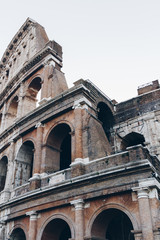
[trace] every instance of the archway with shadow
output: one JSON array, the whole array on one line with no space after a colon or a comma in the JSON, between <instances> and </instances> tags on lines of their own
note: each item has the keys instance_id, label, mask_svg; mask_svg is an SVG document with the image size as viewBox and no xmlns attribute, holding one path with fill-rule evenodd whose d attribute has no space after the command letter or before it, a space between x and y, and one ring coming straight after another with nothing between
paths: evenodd
<instances>
[{"instance_id":1,"label":"archway with shadow","mask_svg":"<svg viewBox=\"0 0 160 240\"><path fill-rule=\"evenodd\" d=\"M13 124L16 119L17 115L18 105L18 96L15 96L10 103L10 105L8 109L7 116L7 126L9 126Z\"/></svg>"},{"instance_id":2,"label":"archway with shadow","mask_svg":"<svg viewBox=\"0 0 160 240\"><path fill-rule=\"evenodd\" d=\"M49 172L54 172L66 169L70 167L71 161L71 134L70 136L71 129L68 124L63 123L58 125L50 132L50 133L47 140L46 147L46 171Z\"/></svg>"},{"instance_id":3,"label":"archway with shadow","mask_svg":"<svg viewBox=\"0 0 160 240\"><path fill-rule=\"evenodd\" d=\"M23 143L18 152L16 159L16 164L15 181L15 187L19 186L28 182L29 178L33 177L32 176L33 169L34 155L34 145L32 141L27 141Z\"/></svg>"},{"instance_id":4,"label":"archway with shadow","mask_svg":"<svg viewBox=\"0 0 160 240\"><path fill-rule=\"evenodd\" d=\"M105 210L98 215L94 221L92 226L91 233L91 239L98 240L135 240L134 235L132 232L133 228L133 226L128 216L123 212L117 209L116 209L112 208L114 209L109 209Z\"/></svg>"},{"instance_id":5,"label":"archway with shadow","mask_svg":"<svg viewBox=\"0 0 160 240\"><path fill-rule=\"evenodd\" d=\"M69 240L71 237L71 231L69 225L66 223L67 222L59 218L55 219L54 219L49 222L45 228L43 232L41 240Z\"/></svg>"},{"instance_id":6,"label":"archway with shadow","mask_svg":"<svg viewBox=\"0 0 160 240\"><path fill-rule=\"evenodd\" d=\"M38 107L39 104L38 104L41 99L41 95L42 83L41 83L42 81L40 77L37 77L33 79L29 85L26 93L25 100L25 112L28 112L33 110L37 107Z\"/></svg>"},{"instance_id":7,"label":"archway with shadow","mask_svg":"<svg viewBox=\"0 0 160 240\"><path fill-rule=\"evenodd\" d=\"M112 142L111 134L113 129L114 122L114 118L111 110L104 102L99 102L97 106L98 118L101 121L102 125L102 126L107 137L109 142Z\"/></svg>"},{"instance_id":8,"label":"archway with shadow","mask_svg":"<svg viewBox=\"0 0 160 240\"><path fill-rule=\"evenodd\" d=\"M126 150L127 147L136 146L134 145L142 144L140 145L145 146L145 139L143 135L136 132L132 132L128 134L124 137L123 138L121 144L121 148L122 150Z\"/></svg>"},{"instance_id":9,"label":"archway with shadow","mask_svg":"<svg viewBox=\"0 0 160 240\"><path fill-rule=\"evenodd\" d=\"M10 236L9 240L26 240L26 237L24 232L21 228L18 228L14 229Z\"/></svg>"},{"instance_id":10,"label":"archway with shadow","mask_svg":"<svg viewBox=\"0 0 160 240\"><path fill-rule=\"evenodd\" d=\"M7 156L4 156L0 161L0 191L2 191L4 189L6 180L7 172L8 160Z\"/></svg>"}]
</instances>

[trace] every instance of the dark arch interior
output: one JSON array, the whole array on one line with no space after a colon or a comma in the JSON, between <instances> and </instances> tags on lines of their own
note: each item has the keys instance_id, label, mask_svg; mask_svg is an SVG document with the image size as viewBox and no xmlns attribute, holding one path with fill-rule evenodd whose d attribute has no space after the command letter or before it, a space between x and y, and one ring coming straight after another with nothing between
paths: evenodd
<instances>
[{"instance_id":1,"label":"dark arch interior","mask_svg":"<svg viewBox=\"0 0 160 240\"><path fill-rule=\"evenodd\" d=\"M0 113L0 129L1 127L2 117L2 113Z\"/></svg>"},{"instance_id":2,"label":"dark arch interior","mask_svg":"<svg viewBox=\"0 0 160 240\"><path fill-rule=\"evenodd\" d=\"M122 150L124 150L128 147L134 146L135 145L142 144L144 146L145 139L143 135L140 134L135 132L132 132L130 133L123 138L121 146L122 148Z\"/></svg>"},{"instance_id":3,"label":"dark arch interior","mask_svg":"<svg viewBox=\"0 0 160 240\"><path fill-rule=\"evenodd\" d=\"M4 189L5 185L6 178L7 172L8 159L5 155L0 161L0 191L2 191Z\"/></svg>"},{"instance_id":4,"label":"dark arch interior","mask_svg":"<svg viewBox=\"0 0 160 240\"><path fill-rule=\"evenodd\" d=\"M15 178L15 186L19 186L26 183L30 177L32 177L33 166L34 156L34 144L30 141L26 141L26 142L22 144L17 155L17 164Z\"/></svg>"},{"instance_id":5,"label":"dark arch interior","mask_svg":"<svg viewBox=\"0 0 160 240\"><path fill-rule=\"evenodd\" d=\"M10 116L11 117L16 117L17 113L18 103L18 96L15 96L11 102L9 108L8 113Z\"/></svg>"},{"instance_id":6,"label":"dark arch interior","mask_svg":"<svg viewBox=\"0 0 160 240\"><path fill-rule=\"evenodd\" d=\"M37 95L41 88L41 78L37 77L38 78L33 79L28 88L28 90L31 96L35 98L37 97Z\"/></svg>"},{"instance_id":7,"label":"dark arch interior","mask_svg":"<svg viewBox=\"0 0 160 240\"><path fill-rule=\"evenodd\" d=\"M69 167L71 163L71 136L68 132L61 144L60 160L60 170L63 170Z\"/></svg>"},{"instance_id":8,"label":"dark arch interior","mask_svg":"<svg viewBox=\"0 0 160 240\"><path fill-rule=\"evenodd\" d=\"M114 118L112 113L110 109L105 103L101 102L100 102L97 107L98 109L98 118L102 123L103 128L107 137L110 142L111 142L111 133L114 123Z\"/></svg>"},{"instance_id":9,"label":"dark arch interior","mask_svg":"<svg viewBox=\"0 0 160 240\"><path fill-rule=\"evenodd\" d=\"M26 240L26 237L24 231L20 228L16 228L18 229L15 229L12 233L10 237L10 240Z\"/></svg>"},{"instance_id":10,"label":"dark arch interior","mask_svg":"<svg viewBox=\"0 0 160 240\"><path fill-rule=\"evenodd\" d=\"M132 232L133 228L132 224L130 220L126 214L119 210L115 209L108 209L99 214L95 220L92 226L91 233L93 239L97 239L112 240L134 240L134 236Z\"/></svg>"},{"instance_id":11,"label":"dark arch interior","mask_svg":"<svg viewBox=\"0 0 160 240\"><path fill-rule=\"evenodd\" d=\"M71 238L71 233L69 225L63 220L61 219L55 219L50 222L49 222L45 228L43 233L42 236L41 240L67 240Z\"/></svg>"},{"instance_id":12,"label":"dark arch interior","mask_svg":"<svg viewBox=\"0 0 160 240\"><path fill-rule=\"evenodd\" d=\"M46 164L48 173L49 172L53 172L61 170L63 170L70 167L71 161L71 137L70 133L71 131L70 127L66 124L60 124L54 128L49 135L46 146L46 156L47 162Z\"/></svg>"}]
</instances>

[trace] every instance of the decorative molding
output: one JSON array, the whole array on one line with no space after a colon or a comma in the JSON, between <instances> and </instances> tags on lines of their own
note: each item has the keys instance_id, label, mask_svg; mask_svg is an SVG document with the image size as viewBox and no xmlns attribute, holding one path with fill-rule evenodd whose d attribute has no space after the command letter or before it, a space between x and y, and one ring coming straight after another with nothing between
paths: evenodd
<instances>
[{"instance_id":1,"label":"decorative molding","mask_svg":"<svg viewBox=\"0 0 160 240\"><path fill-rule=\"evenodd\" d=\"M82 210L84 207L84 203L83 199L76 199L78 200L74 200L70 202L72 206L73 204L74 206L76 211L77 210Z\"/></svg>"}]
</instances>

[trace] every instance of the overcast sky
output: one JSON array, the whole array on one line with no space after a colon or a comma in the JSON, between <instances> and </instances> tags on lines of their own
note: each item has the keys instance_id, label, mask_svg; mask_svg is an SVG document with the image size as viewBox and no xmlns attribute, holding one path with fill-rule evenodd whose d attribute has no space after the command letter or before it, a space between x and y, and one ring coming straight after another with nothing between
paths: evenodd
<instances>
[{"instance_id":1,"label":"overcast sky","mask_svg":"<svg viewBox=\"0 0 160 240\"><path fill-rule=\"evenodd\" d=\"M63 70L70 88L75 81L81 78L85 79L89 79L101 89L110 99L115 99L119 102L137 96L137 88L138 86L160 78L160 0L26 0L6 0L1 2L0 7L1 8L0 15L0 59L8 45L25 20L29 17L36 21L44 27L50 40L55 40L63 47Z\"/></svg>"}]
</instances>

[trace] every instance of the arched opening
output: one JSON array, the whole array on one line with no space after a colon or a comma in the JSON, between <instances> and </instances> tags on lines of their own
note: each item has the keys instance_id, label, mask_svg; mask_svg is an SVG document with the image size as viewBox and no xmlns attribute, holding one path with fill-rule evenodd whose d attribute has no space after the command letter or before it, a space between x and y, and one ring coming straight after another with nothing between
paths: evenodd
<instances>
[{"instance_id":1,"label":"arched opening","mask_svg":"<svg viewBox=\"0 0 160 240\"><path fill-rule=\"evenodd\" d=\"M13 230L12 234L11 234L9 239L12 240L26 240L26 237L24 231L20 228L15 228L17 229Z\"/></svg>"},{"instance_id":2,"label":"arched opening","mask_svg":"<svg viewBox=\"0 0 160 240\"><path fill-rule=\"evenodd\" d=\"M133 226L130 220L127 215L123 212L117 209L108 209L106 210L105 210L97 216L97 217L93 223L92 227L91 232L92 239L100 240L135 240L133 232L132 234Z\"/></svg>"},{"instance_id":3,"label":"arched opening","mask_svg":"<svg viewBox=\"0 0 160 240\"><path fill-rule=\"evenodd\" d=\"M5 185L6 177L7 173L8 159L5 155L0 161L0 191L2 191L4 189Z\"/></svg>"},{"instance_id":4,"label":"arched opening","mask_svg":"<svg viewBox=\"0 0 160 240\"><path fill-rule=\"evenodd\" d=\"M49 172L54 172L58 171L63 170L70 167L71 161L71 137L70 133L71 131L70 127L66 124L63 123L56 126L50 133L47 140L46 149L46 171Z\"/></svg>"},{"instance_id":5,"label":"arched opening","mask_svg":"<svg viewBox=\"0 0 160 240\"><path fill-rule=\"evenodd\" d=\"M101 122L105 133L110 143L112 141L111 137L111 133L113 128L114 122L114 118L112 113L110 109L105 103L101 102L100 102L97 107L98 113L98 118Z\"/></svg>"},{"instance_id":6,"label":"arched opening","mask_svg":"<svg viewBox=\"0 0 160 240\"><path fill-rule=\"evenodd\" d=\"M41 240L69 240L71 237L71 231L69 226L64 220L60 219L53 219L52 221L48 223L43 232Z\"/></svg>"},{"instance_id":7,"label":"arched opening","mask_svg":"<svg viewBox=\"0 0 160 240\"><path fill-rule=\"evenodd\" d=\"M15 187L19 186L28 182L29 178L33 177L32 176L33 167L34 155L34 144L30 141L26 141L28 142L23 143L18 152L16 161L15 178Z\"/></svg>"},{"instance_id":8,"label":"arched opening","mask_svg":"<svg viewBox=\"0 0 160 240\"><path fill-rule=\"evenodd\" d=\"M1 130L2 118L2 113L0 113L0 130Z\"/></svg>"},{"instance_id":9,"label":"arched opening","mask_svg":"<svg viewBox=\"0 0 160 240\"><path fill-rule=\"evenodd\" d=\"M9 127L12 123L13 125L13 121L16 119L17 115L18 103L18 96L15 96L11 102L7 113L7 124Z\"/></svg>"},{"instance_id":10,"label":"arched opening","mask_svg":"<svg viewBox=\"0 0 160 240\"><path fill-rule=\"evenodd\" d=\"M121 145L121 149L124 150L128 147L134 146L135 145L142 144L144 146L145 139L143 135L140 134L135 132L132 132L128 134L123 138Z\"/></svg>"},{"instance_id":11,"label":"arched opening","mask_svg":"<svg viewBox=\"0 0 160 240\"><path fill-rule=\"evenodd\" d=\"M32 80L32 81L28 87L28 88L25 99L25 112L29 112L33 110L37 107L41 97L41 79L40 77L36 77L36 78Z\"/></svg>"}]
</instances>

